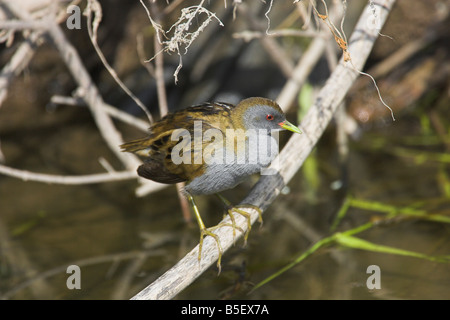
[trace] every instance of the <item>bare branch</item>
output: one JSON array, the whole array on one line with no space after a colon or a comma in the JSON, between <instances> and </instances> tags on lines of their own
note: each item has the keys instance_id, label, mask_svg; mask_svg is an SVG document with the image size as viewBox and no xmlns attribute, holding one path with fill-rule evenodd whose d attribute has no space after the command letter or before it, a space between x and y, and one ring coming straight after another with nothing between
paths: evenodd
<instances>
[{"instance_id":1,"label":"bare branch","mask_svg":"<svg viewBox=\"0 0 450 320\"><path fill-rule=\"evenodd\" d=\"M140 119L115 107L105 103L104 106L105 111L112 117L132 126L144 132L148 132L149 125L148 122ZM62 104L74 106L87 106L84 100L80 98L69 97L59 96L56 95L51 97L50 103L55 104Z\"/></svg>"},{"instance_id":2,"label":"bare branch","mask_svg":"<svg viewBox=\"0 0 450 320\"><path fill-rule=\"evenodd\" d=\"M85 184L92 184L131 179L137 178L137 175L135 171L130 171L114 172L84 175L77 176L57 175L37 173L31 172L29 171L16 169L0 164L0 173L26 181L45 182L43 183L72 185Z\"/></svg>"},{"instance_id":3,"label":"bare branch","mask_svg":"<svg viewBox=\"0 0 450 320\"><path fill-rule=\"evenodd\" d=\"M308 30L284 29L278 29L273 31L269 34L259 31L247 31L237 32L233 34L233 38L239 39L243 39L245 41L250 41L254 39L258 39L266 37L283 37L287 36L310 37L324 37L325 35L324 33L316 32L318 31Z\"/></svg>"}]
</instances>

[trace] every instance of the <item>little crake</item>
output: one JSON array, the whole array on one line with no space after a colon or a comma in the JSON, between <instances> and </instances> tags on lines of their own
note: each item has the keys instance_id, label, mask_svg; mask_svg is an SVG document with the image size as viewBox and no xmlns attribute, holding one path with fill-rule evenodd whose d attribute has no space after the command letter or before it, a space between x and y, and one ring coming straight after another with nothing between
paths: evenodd
<instances>
[{"instance_id":1,"label":"little crake","mask_svg":"<svg viewBox=\"0 0 450 320\"><path fill-rule=\"evenodd\" d=\"M149 137L125 143L121 146L123 151L132 152L142 157L144 162L137 170L140 176L157 182L170 184L186 182L185 193L193 208L200 230L199 261L204 237L210 235L216 240L219 250L218 268L220 273L222 250L218 236L211 231L223 225L206 228L195 204L193 197L197 195L216 194L224 190L233 188L253 174L268 166L277 154L278 144L273 133L284 129L300 134L299 128L286 121L286 116L276 102L265 98L247 98L235 106L227 103L207 103L191 107L169 114L151 125ZM248 222L248 228L244 238L246 240L251 227L250 216L244 211L230 205L222 196L218 195L229 207L228 213L231 219L234 235L236 227L232 211L245 216ZM244 206L254 208L260 212L259 208L249 205Z\"/></svg>"}]
</instances>

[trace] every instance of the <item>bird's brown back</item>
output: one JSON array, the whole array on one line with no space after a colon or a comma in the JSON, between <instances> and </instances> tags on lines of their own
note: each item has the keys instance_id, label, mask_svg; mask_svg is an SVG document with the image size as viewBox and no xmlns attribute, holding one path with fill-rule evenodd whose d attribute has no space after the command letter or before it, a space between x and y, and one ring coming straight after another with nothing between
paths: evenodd
<instances>
[{"instance_id":1,"label":"bird's brown back","mask_svg":"<svg viewBox=\"0 0 450 320\"><path fill-rule=\"evenodd\" d=\"M206 103L199 105L190 107L167 115L150 126L150 134L148 137L124 143L121 147L123 151L134 153L144 158L144 164L138 168L138 174L143 177L157 182L170 184L187 181L187 182L204 173L205 168L204 162L196 163L195 159L203 153L203 145L194 143L194 127L195 121L200 121L202 126L202 131L212 128L218 129L225 133L226 129L234 129L230 115L235 106L227 103ZM190 135L191 139L188 148L191 152L190 157L190 163L174 164L172 160L172 150L181 140L172 140L172 136L177 129L185 129Z\"/></svg>"}]
</instances>

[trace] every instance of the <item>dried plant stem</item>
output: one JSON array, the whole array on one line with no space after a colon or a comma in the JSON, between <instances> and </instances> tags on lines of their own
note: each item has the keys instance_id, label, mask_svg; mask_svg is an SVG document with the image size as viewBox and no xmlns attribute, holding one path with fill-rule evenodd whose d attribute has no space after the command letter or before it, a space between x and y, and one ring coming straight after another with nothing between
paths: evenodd
<instances>
[{"instance_id":1,"label":"dried plant stem","mask_svg":"<svg viewBox=\"0 0 450 320\"><path fill-rule=\"evenodd\" d=\"M165 87L164 74L164 55L157 55L155 58L155 76L158 99L158 102L160 114L161 117L165 116L168 112L168 107L167 96ZM162 48L162 46L157 39L155 35L154 40L155 52L159 52Z\"/></svg>"},{"instance_id":2,"label":"dried plant stem","mask_svg":"<svg viewBox=\"0 0 450 320\"><path fill-rule=\"evenodd\" d=\"M9 20L5 21L0 21L0 29L26 30L28 29L39 30L45 29L47 28L47 24L45 21L41 20L32 20L28 21L18 20Z\"/></svg>"},{"instance_id":3,"label":"dried plant stem","mask_svg":"<svg viewBox=\"0 0 450 320\"><path fill-rule=\"evenodd\" d=\"M97 29L101 19L101 7L97 0L89 0L88 3L87 14L88 20L87 25L89 36L94 47L97 53L103 64L108 71L116 82L135 102L144 112L147 116L150 123L154 122L152 116L145 105L131 92L121 80L118 76L113 67L111 67L99 46L97 42ZM95 15L94 21L91 20L94 13Z\"/></svg>"},{"instance_id":4,"label":"dried plant stem","mask_svg":"<svg viewBox=\"0 0 450 320\"><path fill-rule=\"evenodd\" d=\"M144 132L148 132L149 125L147 121L142 120L113 106L105 103L104 106L105 111L112 117L121 121L140 130ZM73 97L68 97L55 95L51 98L50 102L53 104L62 104L74 106L86 106L86 102L82 99L78 99Z\"/></svg>"},{"instance_id":5,"label":"dried plant stem","mask_svg":"<svg viewBox=\"0 0 450 320\"><path fill-rule=\"evenodd\" d=\"M291 77L294 66L290 58L281 47L273 38L269 37L269 35L273 35L273 33L268 34L268 29L270 25L270 21L268 17L269 23L267 29L263 34L262 27L257 20L250 11L246 5L240 5L237 10L245 15L246 20L252 29L260 31L264 36L260 38L261 44L271 58L273 62L277 64L279 68L286 78ZM267 15L269 11L265 14Z\"/></svg>"},{"instance_id":6,"label":"dried plant stem","mask_svg":"<svg viewBox=\"0 0 450 320\"><path fill-rule=\"evenodd\" d=\"M293 76L289 78L278 97L277 101L284 111L287 111L290 107L295 99L300 89L324 52L327 46L328 41L330 41L331 36L327 29L320 33L321 36L315 37L293 70ZM335 21L341 19L343 13L337 7L333 7L331 15Z\"/></svg>"},{"instance_id":7,"label":"dried plant stem","mask_svg":"<svg viewBox=\"0 0 450 320\"><path fill-rule=\"evenodd\" d=\"M243 39L246 41L250 41L254 39L266 38L283 37L287 36L310 37L324 37L325 34L317 31L311 30L307 30L285 29L280 29L267 34L261 31L247 31L249 30L238 32L233 34L233 38L239 39Z\"/></svg>"},{"instance_id":8,"label":"dried plant stem","mask_svg":"<svg viewBox=\"0 0 450 320\"><path fill-rule=\"evenodd\" d=\"M280 160L273 163L281 163L283 167L271 166L278 174L263 176L242 203L250 203L265 210L277 196L282 188L293 177L318 141L345 95L360 73L345 65L342 59L323 88L302 122L301 128L304 134L300 135L293 135L279 155ZM197 261L198 246L192 250L173 267L154 282L133 297L133 299L171 299L192 282L217 260L218 254L215 241L212 237L205 237L203 244L202 257L201 261ZM349 41L352 52L352 60L355 67L362 68L379 34L377 30L369 29L366 22L370 13L366 8L361 16ZM229 227L217 228L215 233L219 236L224 252L236 241ZM380 26L384 23L393 5L396 0L380 0L372 3L381 8L380 17ZM245 232L247 228L246 220L239 215L235 215L236 224ZM259 214L251 208L246 211L251 215L252 224L256 221ZM243 234L237 229L238 238ZM226 217L223 222L229 222L229 217ZM289 104L291 101L285 100Z\"/></svg>"},{"instance_id":9,"label":"dried plant stem","mask_svg":"<svg viewBox=\"0 0 450 320\"><path fill-rule=\"evenodd\" d=\"M0 164L0 173L2 174L20 179L24 181L31 181L48 183L53 184L64 184L68 185L89 184L100 183L130 179L134 179L138 176L135 171L112 172L77 176L59 175L45 174L16 169Z\"/></svg>"},{"instance_id":10,"label":"dried plant stem","mask_svg":"<svg viewBox=\"0 0 450 320\"><path fill-rule=\"evenodd\" d=\"M155 64L155 76L158 99L158 103L161 117L165 116L168 112L168 106L166 90L165 86L164 73L164 55L155 53L162 51L162 45L158 38L157 34L156 34L154 38ZM183 193L184 183L178 183L176 186L177 193L180 204L180 207L185 221L190 221L191 213L190 215L189 205L187 200ZM153 6L150 8L155 8L156 11L157 6ZM155 32L158 33L160 31L156 29Z\"/></svg>"}]
</instances>

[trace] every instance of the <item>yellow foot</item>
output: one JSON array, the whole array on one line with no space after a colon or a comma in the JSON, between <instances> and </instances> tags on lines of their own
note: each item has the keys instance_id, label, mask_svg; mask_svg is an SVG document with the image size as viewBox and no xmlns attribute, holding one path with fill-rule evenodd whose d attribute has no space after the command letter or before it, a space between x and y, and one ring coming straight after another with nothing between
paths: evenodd
<instances>
[{"instance_id":1,"label":"yellow foot","mask_svg":"<svg viewBox=\"0 0 450 320\"><path fill-rule=\"evenodd\" d=\"M220 242L219 237L215 234L212 231L224 225L220 224L214 227L206 228L201 217L197 207L193 198L188 192L187 194L187 198L191 204L197 220L199 226L200 232L200 238L199 247L198 260L200 263L201 259L203 241L204 237L209 236L213 237L216 242L218 249L219 254L218 257L217 266L219 275L221 271L221 259L223 252ZM230 224L225 224L228 225Z\"/></svg>"},{"instance_id":2,"label":"yellow foot","mask_svg":"<svg viewBox=\"0 0 450 320\"><path fill-rule=\"evenodd\" d=\"M244 246L246 245L249 233L252 227L250 214L238 208L251 208L257 211L259 216L258 215L258 220L262 226L263 221L262 218L262 211L256 206L248 204L244 204L242 205L238 205L228 209L228 214L233 223L232 222L233 228L233 235L235 234L235 230L236 226L234 221L235 221L233 214L233 211L243 216L247 219L247 230L244 235ZM242 231L242 229L238 227L241 231Z\"/></svg>"},{"instance_id":3,"label":"yellow foot","mask_svg":"<svg viewBox=\"0 0 450 320\"><path fill-rule=\"evenodd\" d=\"M218 193L217 196L227 205L228 209L227 212L230 217L231 223L221 223L215 226L208 228L206 228L203 222L197 207L193 198L190 194L187 194L187 197L192 206L200 229L200 237L198 259L199 263L201 261L201 257L203 244L203 241L206 236L211 236L216 242L218 249L218 254L219 252L217 263L218 272L220 275L221 269L221 260L223 252L218 235L212 232L220 227L227 226L232 227L233 231L233 237L235 237L236 229L237 229L244 233L243 229L236 225L235 219L233 213L233 211L243 216L247 219L248 227L245 233L244 238L244 246L247 242L248 235L251 229L251 216L246 212L238 208L252 208L258 212L259 215L258 220L262 225L262 217L261 210L257 207L253 205L240 205L233 207L230 202L220 195Z\"/></svg>"},{"instance_id":4,"label":"yellow foot","mask_svg":"<svg viewBox=\"0 0 450 320\"><path fill-rule=\"evenodd\" d=\"M231 222L232 223L222 223L219 225L224 226L228 226L232 228L233 230L233 240L235 239L236 233L236 229L237 229L242 233L244 233L244 230L240 227L236 225L235 218L233 214L232 213L232 208L231 208L227 210L227 213L230 218Z\"/></svg>"},{"instance_id":5,"label":"yellow foot","mask_svg":"<svg viewBox=\"0 0 450 320\"><path fill-rule=\"evenodd\" d=\"M220 224L218 225L213 227L200 229L200 238L199 247L198 260L200 263L204 236L205 237L210 235L216 242L218 249L219 254L217 262L218 274L220 274L221 270L221 259L223 252L220 242L219 237L211 231L213 231L223 225Z\"/></svg>"}]
</instances>

